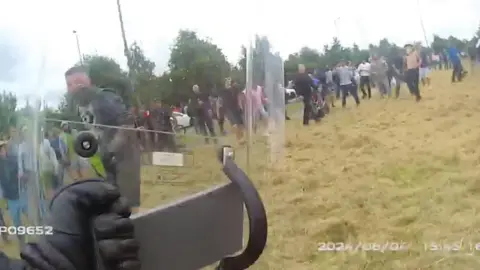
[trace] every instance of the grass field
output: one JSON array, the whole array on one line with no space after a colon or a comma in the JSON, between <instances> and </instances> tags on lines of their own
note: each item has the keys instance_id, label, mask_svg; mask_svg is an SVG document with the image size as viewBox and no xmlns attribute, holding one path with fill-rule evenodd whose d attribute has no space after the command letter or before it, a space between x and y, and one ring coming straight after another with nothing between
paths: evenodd
<instances>
[{"instance_id":1,"label":"grass field","mask_svg":"<svg viewBox=\"0 0 480 270\"><path fill-rule=\"evenodd\" d=\"M436 72L432 74L433 90L423 90L424 100L416 104L405 89L400 100L381 100L374 98L361 104L359 108L354 107L351 99L349 108L336 110L320 124L305 128L297 121L289 122L286 167L263 182L257 183L267 207L270 227L268 245L266 252L254 269L476 269L480 263L479 256L469 256L470 244L480 243L480 222L478 197L480 193L480 156L477 150L480 140L480 124L475 115L480 111L480 94L479 77L471 76L461 83L452 85L449 80L450 73ZM336 252L318 251L319 244L328 241L356 244L367 243L405 242L409 247L402 251ZM428 251L431 242L448 245L463 241L463 251Z\"/></svg>"},{"instance_id":2,"label":"grass field","mask_svg":"<svg viewBox=\"0 0 480 270\"><path fill-rule=\"evenodd\" d=\"M467 254L480 255L480 246L476 253L474 245L480 242L480 235L475 235L480 228L480 203L477 198L480 194L480 151L475 151L480 143L480 123L475 116L480 110L480 76L469 75L464 82L452 85L450 81L450 72L437 71L432 74L432 90L422 89L424 100L419 103L415 102L404 85L400 100L381 100L377 95L356 108L350 98L347 109L337 108L320 123L304 128L298 116L287 123L287 135L285 166L271 170L265 160L266 144L260 140L254 144L250 174L264 199L269 219L269 236L266 250L258 263L251 268L261 270L293 269L298 270L343 269L475 269L480 263L480 257ZM209 187L214 184L225 181L219 170L219 166L210 147L196 148L187 159L187 168L169 170L147 167L142 170L142 208L148 208ZM398 251L335 252L318 250L322 242L351 243L355 248L358 243L405 243L407 247ZM462 241L461 251L429 251L432 242L447 246ZM236 160L245 167L245 152L238 149ZM293 106L290 113L299 110L298 105ZM1 245L2 250L12 250Z\"/></svg>"}]
</instances>

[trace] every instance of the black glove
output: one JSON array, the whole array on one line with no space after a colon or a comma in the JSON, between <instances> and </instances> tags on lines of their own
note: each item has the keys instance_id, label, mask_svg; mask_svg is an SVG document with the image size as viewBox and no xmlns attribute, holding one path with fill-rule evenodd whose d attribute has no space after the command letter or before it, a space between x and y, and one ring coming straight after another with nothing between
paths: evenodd
<instances>
[{"instance_id":1,"label":"black glove","mask_svg":"<svg viewBox=\"0 0 480 270\"><path fill-rule=\"evenodd\" d=\"M98 263L96 254L97 246L104 269L141 269L138 257L138 245L133 236L134 232L133 224L129 217L131 212L125 198L121 196L117 188L101 180L88 180L77 182L63 188L55 195L50 204L50 214L45 225L53 227L53 235L43 235L37 243L28 243L21 253L21 257L30 266L35 269L42 270L96 270Z\"/></svg>"}]
</instances>

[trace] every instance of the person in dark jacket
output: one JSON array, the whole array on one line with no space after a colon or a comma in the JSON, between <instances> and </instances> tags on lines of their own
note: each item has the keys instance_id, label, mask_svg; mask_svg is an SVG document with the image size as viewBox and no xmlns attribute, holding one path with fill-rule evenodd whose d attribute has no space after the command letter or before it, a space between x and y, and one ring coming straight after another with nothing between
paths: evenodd
<instances>
[{"instance_id":1,"label":"person in dark jacket","mask_svg":"<svg viewBox=\"0 0 480 270\"><path fill-rule=\"evenodd\" d=\"M80 66L75 66L65 72L65 78L67 85L67 89L73 100L78 106L78 111L84 125L90 128L90 131L99 137L99 152L107 175L106 180L117 185L133 206L140 206L140 145L134 130L135 120L133 116L128 109L125 100L113 89L100 88L92 84L87 68ZM106 128L101 126L112 126L116 128Z\"/></svg>"},{"instance_id":2,"label":"person in dark jacket","mask_svg":"<svg viewBox=\"0 0 480 270\"><path fill-rule=\"evenodd\" d=\"M9 170L8 165L5 161L7 160L6 153L6 142L4 141L0 141L0 182L3 182L2 179L7 179L10 177L9 174ZM7 225L4 218L4 209L0 208L0 226L4 227L7 226ZM4 196L4 188L1 184L0 187L0 199L3 203L6 199ZM3 233L1 236L4 242L7 243L9 242L8 234ZM2 204L2 207L6 206Z\"/></svg>"},{"instance_id":3,"label":"person in dark jacket","mask_svg":"<svg viewBox=\"0 0 480 270\"><path fill-rule=\"evenodd\" d=\"M312 111L312 91L316 88L312 79L306 72L304 64L299 64L298 69L298 73L295 78L294 83L294 88L297 93L303 97L304 108L303 115L303 124L308 126ZM315 121L319 119L315 117Z\"/></svg>"},{"instance_id":4,"label":"person in dark jacket","mask_svg":"<svg viewBox=\"0 0 480 270\"><path fill-rule=\"evenodd\" d=\"M240 104L240 98L242 90L237 86L239 85L228 76L225 80L224 88L219 91L219 95L222 99L225 110L225 116L229 121L231 125L236 136L237 141L241 145L245 143L244 134L245 129L243 115Z\"/></svg>"},{"instance_id":5,"label":"person in dark jacket","mask_svg":"<svg viewBox=\"0 0 480 270\"><path fill-rule=\"evenodd\" d=\"M7 142L0 142L0 186L3 193L3 197L7 202L7 206L10 218L11 218L13 225L17 227L22 226L21 216L22 212L26 210L22 203L20 199L19 182L18 177L18 168L17 157L13 151L10 155L7 150ZM25 242L24 236L19 234L17 236L21 247Z\"/></svg>"},{"instance_id":6,"label":"person in dark jacket","mask_svg":"<svg viewBox=\"0 0 480 270\"><path fill-rule=\"evenodd\" d=\"M194 94L194 101L196 101L196 110L198 125L200 131L205 137L205 142L209 144L209 137L213 138L215 143L217 141L213 121L213 113L209 95L207 92L200 91L199 85L195 85L191 88Z\"/></svg>"},{"instance_id":7,"label":"person in dark jacket","mask_svg":"<svg viewBox=\"0 0 480 270\"><path fill-rule=\"evenodd\" d=\"M404 80L405 82L404 73L404 57L402 56L400 51L399 50L395 52L391 55L396 55L390 59L389 64L390 69L393 70L393 78L394 78L396 82L395 89L395 97L397 98L399 97L401 85Z\"/></svg>"}]
</instances>

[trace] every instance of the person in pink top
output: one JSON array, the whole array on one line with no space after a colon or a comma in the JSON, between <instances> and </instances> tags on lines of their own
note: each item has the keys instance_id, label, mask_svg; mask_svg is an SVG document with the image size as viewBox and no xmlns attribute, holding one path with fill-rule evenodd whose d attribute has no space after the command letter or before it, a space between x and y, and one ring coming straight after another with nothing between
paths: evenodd
<instances>
[{"instance_id":1,"label":"person in pink top","mask_svg":"<svg viewBox=\"0 0 480 270\"><path fill-rule=\"evenodd\" d=\"M264 104L266 100L264 96L262 86L258 86L248 91L247 96L247 100L251 99L252 109L252 115L254 123L255 123L254 126L255 130L257 127L256 123L261 122L265 128L268 124L268 114L265 109Z\"/></svg>"}]
</instances>

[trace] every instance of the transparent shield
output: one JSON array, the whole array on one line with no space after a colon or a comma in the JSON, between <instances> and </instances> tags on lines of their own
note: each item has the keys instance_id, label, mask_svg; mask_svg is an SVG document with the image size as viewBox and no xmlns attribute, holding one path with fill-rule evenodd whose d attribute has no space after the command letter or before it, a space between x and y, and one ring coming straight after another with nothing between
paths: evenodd
<instances>
[{"instance_id":1,"label":"transparent shield","mask_svg":"<svg viewBox=\"0 0 480 270\"><path fill-rule=\"evenodd\" d=\"M254 162L258 164L258 161L253 161L258 155L267 156L268 165L276 165L281 166L283 158L283 154L285 135L284 131L285 125L285 93L283 61L279 53L275 51L267 36L256 35L253 40L247 48L246 67L247 65L244 114L246 125L246 131L248 139L247 150L249 152L247 164Z\"/></svg>"},{"instance_id":2,"label":"transparent shield","mask_svg":"<svg viewBox=\"0 0 480 270\"><path fill-rule=\"evenodd\" d=\"M230 146L235 153L229 155L240 168L257 176L264 174L265 155L269 155L268 161L280 161L283 144L284 106L283 61L273 50L259 43L251 47L247 46L248 55L242 59L248 66L228 62L219 45L215 44L225 33L211 39L204 33L180 30L170 38L176 45L152 49L157 43L147 44L148 37L125 34L98 42L98 35L118 31L116 14L112 25L90 27L80 22L73 30L57 25L42 25L35 29L22 29L24 57L18 59L17 75L7 81L0 76L0 82L6 91L1 101L3 146L2 169L8 169L9 179L2 193L4 200L0 222L13 227L42 225L48 215L48 203L63 186L87 179L98 178L116 184L127 198L137 214L165 205L173 204L215 187L230 184L218 194L200 195L208 199L220 195L229 198L214 202L222 207L206 208L229 210L241 205L220 222L218 215L205 222L193 209L187 214L205 232L195 234L200 245L210 246L210 240L230 239L216 236L207 241L199 236L216 233L215 224L224 224L229 230L245 228L242 221L237 227L226 224L244 214L241 199L228 178L218 153L222 146ZM7 235L0 246L9 256L18 257L20 247L27 241L38 239L37 235ZM165 63L155 62L152 51L169 54L168 69ZM244 40L240 40L235 55L241 50ZM62 6L69 15L68 7ZM239 233L236 237L241 239L243 235ZM120 19L121 30L125 30ZM77 21L84 22L83 16Z\"/></svg>"},{"instance_id":3,"label":"transparent shield","mask_svg":"<svg viewBox=\"0 0 480 270\"><path fill-rule=\"evenodd\" d=\"M9 74L0 76L0 87L3 91L1 95L0 104L2 115L0 134L1 138L1 150L0 158L2 175L1 182L0 232L2 239L0 249L10 256L18 257L19 248L27 241L33 241L38 237L24 226L37 226L41 225L45 216L48 202L50 196L49 189L50 180L56 173L56 164L49 162L47 149L49 144L45 137L44 116L45 109L44 94L50 82L51 76L47 71L52 63L49 59L49 47L38 32L36 36L22 35L15 36L2 35L2 44L11 45L9 53L10 60L3 58L7 63L2 66L1 74ZM32 47L26 45L36 39L38 46Z\"/></svg>"}]
</instances>

